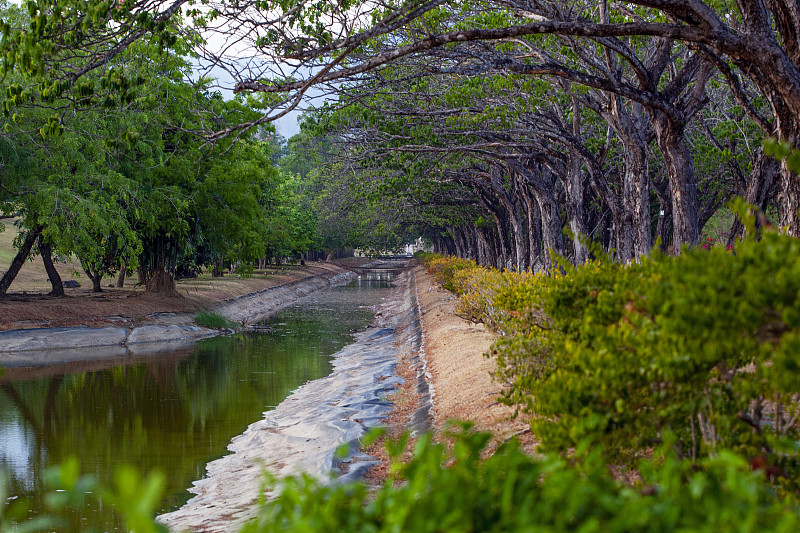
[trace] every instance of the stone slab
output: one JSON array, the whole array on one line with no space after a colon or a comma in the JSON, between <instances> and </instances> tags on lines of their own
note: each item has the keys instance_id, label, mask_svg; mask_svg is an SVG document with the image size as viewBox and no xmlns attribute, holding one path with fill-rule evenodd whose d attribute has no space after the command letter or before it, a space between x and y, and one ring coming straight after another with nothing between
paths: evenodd
<instances>
[{"instance_id":1,"label":"stone slab","mask_svg":"<svg viewBox=\"0 0 800 533\"><path fill-rule=\"evenodd\" d=\"M100 346L123 345L128 333L128 329L111 327L101 328L80 327L78 328L50 328L15 330L0 332L0 352L13 351L46 350Z\"/></svg>"}]
</instances>

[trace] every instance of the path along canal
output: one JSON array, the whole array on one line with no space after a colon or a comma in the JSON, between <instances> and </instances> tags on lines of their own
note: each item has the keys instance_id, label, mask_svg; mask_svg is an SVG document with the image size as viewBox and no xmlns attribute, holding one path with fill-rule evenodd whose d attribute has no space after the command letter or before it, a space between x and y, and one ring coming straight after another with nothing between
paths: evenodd
<instances>
[{"instance_id":1,"label":"path along canal","mask_svg":"<svg viewBox=\"0 0 800 533\"><path fill-rule=\"evenodd\" d=\"M205 464L226 454L227 443L302 384L328 375L332 369L330 356L352 341L354 332L364 330L373 319L373 309L387 296L387 281L368 281L366 277L348 285L318 292L293 304L262 324L264 328L256 332L209 339L176 351L56 365L8 368L0 378L0 469L10 486L10 498L30 498L32 516L44 508L44 469L73 455L79 459L83 472L95 475L104 486L112 486L115 468L127 463L144 473L159 468L166 476L167 484L160 511L165 512L178 508L192 496L186 491L193 481L205 477ZM89 502L77 511L63 531L81 531L93 528L107 532L121 529L114 512Z\"/></svg>"}]
</instances>

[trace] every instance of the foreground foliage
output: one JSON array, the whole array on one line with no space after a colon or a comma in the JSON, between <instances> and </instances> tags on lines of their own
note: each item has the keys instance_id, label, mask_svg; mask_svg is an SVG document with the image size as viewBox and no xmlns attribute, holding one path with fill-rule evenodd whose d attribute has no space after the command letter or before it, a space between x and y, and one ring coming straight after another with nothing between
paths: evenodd
<instances>
[{"instance_id":1,"label":"foreground foliage","mask_svg":"<svg viewBox=\"0 0 800 533\"><path fill-rule=\"evenodd\" d=\"M70 458L60 465L49 469L46 474L46 483L51 490L46 499L47 512L39 514L36 518L25 520L29 510L28 502L12 498L7 505L5 495L5 480L0 477L0 496L3 503L0 507L0 531L11 531L17 533L32 533L65 530L69 528L71 513L80 508L87 499L104 506L111 506L117 510L124 525L124 530L133 533L167 533L167 528L153 520L165 485L164 475L156 472L143 476L133 467L121 467L115 473L113 487L102 486L94 476L80 475L80 466L76 458Z\"/></svg>"},{"instance_id":2,"label":"foreground foliage","mask_svg":"<svg viewBox=\"0 0 800 533\"><path fill-rule=\"evenodd\" d=\"M460 424L446 434L450 447L420 435L411 460L403 460L408 438L386 444L392 463L389 478L373 491L362 484L322 483L309 477L269 481L276 498L258 504L255 519L244 526L243 533L283 531L796 531L800 525L797 448L798 336L800 329L800 241L762 227L760 242L751 237L731 250L721 247L687 250L679 257L657 254L625 267L594 250L595 259L577 268L563 261L551 276L484 269L468 261L419 254L439 279L461 295L462 311L474 320L485 320L504 334L493 350L499 364L498 376L509 383L505 401L532 415L534 432L542 441L543 458L531 459L511 440L485 458L489 435ZM115 490L137 505L118 504L133 531L156 531L149 514L158 483L127 474L119 479ZM50 476L63 482L51 503L56 514L90 485L68 464L66 474ZM756 234L753 217L744 217L749 236ZM106 499L108 494L91 484L93 494Z\"/></svg>"},{"instance_id":3,"label":"foreground foliage","mask_svg":"<svg viewBox=\"0 0 800 533\"><path fill-rule=\"evenodd\" d=\"M467 424L448 434L455 442L451 453L425 435L417 441L412 460L402 462L403 441L388 446L393 462L392 474L373 495L362 485L323 485L309 478L286 480L277 499L261 507L259 518L242 529L245 533L280 531L406 531L423 532L446 531L740 531L792 531L800 525L800 509L795 504L781 501L760 474L750 471L746 462L729 452L705 461L698 472L688 463L669 455L642 463L643 482L633 487L614 481L599 454L591 454L578 463L571 463L556 455L534 460L521 451L514 440L505 444L486 461L480 457L491 435L470 431Z\"/></svg>"}]
</instances>

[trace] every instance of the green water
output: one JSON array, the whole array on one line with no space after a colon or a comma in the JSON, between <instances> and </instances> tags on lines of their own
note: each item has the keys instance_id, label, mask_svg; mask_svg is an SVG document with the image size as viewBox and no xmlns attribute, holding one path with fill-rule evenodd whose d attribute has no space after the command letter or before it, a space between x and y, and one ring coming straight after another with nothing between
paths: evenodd
<instances>
[{"instance_id":1,"label":"green water","mask_svg":"<svg viewBox=\"0 0 800 533\"><path fill-rule=\"evenodd\" d=\"M187 349L144 356L116 358L99 364L74 363L14 370L14 379L0 378L0 471L5 471L12 497L30 498L32 516L43 508L45 488L42 473L47 466L77 455L85 472L96 475L106 487L112 485L115 466L131 463L144 473L157 468L167 475L167 487L160 512L172 511L188 500L191 482L204 476L206 463L225 454L227 443L303 383L329 374L332 368L329 356L351 342L353 332L364 329L374 316L371 307L385 298L385 283L364 281L315 294L302 300L265 322L268 331L204 340ZM113 510L88 503L71 517L73 523L63 531L79 531L93 527L103 531L117 530L119 525Z\"/></svg>"}]
</instances>

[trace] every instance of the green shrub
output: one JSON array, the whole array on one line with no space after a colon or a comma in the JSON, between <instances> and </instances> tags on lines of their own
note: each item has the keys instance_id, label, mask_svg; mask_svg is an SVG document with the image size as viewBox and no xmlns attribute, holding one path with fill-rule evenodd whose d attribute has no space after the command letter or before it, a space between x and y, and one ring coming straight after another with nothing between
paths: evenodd
<instances>
[{"instance_id":1,"label":"green shrub","mask_svg":"<svg viewBox=\"0 0 800 533\"><path fill-rule=\"evenodd\" d=\"M418 533L448 531L542 532L581 531L587 532L714 531L795 531L800 525L800 510L794 502L782 502L760 473L751 472L745 460L726 452L704 462L700 471L671 455L641 464L643 483L632 487L616 481L596 454L575 465L555 456L534 460L523 453L512 440L485 461L480 457L490 435L462 430L454 433L455 444L451 454L442 445L433 443L427 434L418 440L412 460L401 463L402 443L391 447L394 460L391 477L373 493L360 484L322 484L308 477L284 480L276 500L261 505L257 519L243 527L242 533L333 531L364 532L387 532L404 531Z\"/></svg>"},{"instance_id":2,"label":"green shrub","mask_svg":"<svg viewBox=\"0 0 800 533\"><path fill-rule=\"evenodd\" d=\"M506 310L496 305L496 295L509 287L518 285L531 276L527 274L508 271L501 272L494 268L487 268L475 266L454 271L452 277L452 284L460 296L458 310L462 315L475 322L483 322L489 327L507 333L510 325L510 317Z\"/></svg>"},{"instance_id":3,"label":"green shrub","mask_svg":"<svg viewBox=\"0 0 800 533\"><path fill-rule=\"evenodd\" d=\"M497 379L506 384L503 400L531 416L533 433L542 439L542 452L565 452L587 441L606 449L609 461L632 464L671 433L677 454L694 459L712 456L720 449L731 449L758 464L768 465L777 483L797 490L800 465L798 454L800 407L800 240L766 230L756 242L751 216L749 238L731 251L720 246L684 250L677 258L657 253L627 267L604 257L577 268L561 260L561 269L552 275L512 274L467 265L463 260L430 256L424 261L438 277L442 275L461 298L461 310L472 320L482 320L503 334L491 351L498 361Z\"/></svg>"},{"instance_id":4,"label":"green shrub","mask_svg":"<svg viewBox=\"0 0 800 533\"><path fill-rule=\"evenodd\" d=\"M763 471L751 471L749 463L736 454L722 450L713 458L703 459L695 465L668 452L638 464L641 480L632 486L615 480L599 453L591 452L579 461L568 461L558 455L534 459L523 453L514 440L504 443L490 458L481 458L491 435L471 431L466 423L448 434L452 447L434 443L429 434L419 436L411 460L402 462L407 439L386 443L392 462L389 479L372 491L362 483L324 484L308 476L268 482L278 495L271 501L260 500L254 519L242 526L241 533L332 531L341 532L527 532L696 532L706 531L793 532L800 528L800 509L795 498L781 498L765 479ZM78 509L87 497L118 509L126 531L137 533L166 533L166 528L152 519L165 481L162 475L141 476L129 467L118 471L113 491L98 485L94 477L78 475L77 461L71 460L47 473L47 482L54 491L47 496L48 514L33 520L9 522L3 511L23 511L18 501L0 508L0 526L6 531L32 532L57 530L66 524L58 518L71 509Z\"/></svg>"},{"instance_id":5,"label":"green shrub","mask_svg":"<svg viewBox=\"0 0 800 533\"><path fill-rule=\"evenodd\" d=\"M593 263L577 268L564 265L565 273L541 280L506 287L498 293L496 303L510 315L519 314L516 336L501 339L494 348L500 365L499 378L512 383L505 399L534 415L533 431L542 438L545 450L566 450L588 439L613 451L613 459L632 458L663 439L664 432L675 433L678 452L695 458L725 447L772 466L782 483L795 478L800 471L796 451L799 437L797 395L800 390L800 240L770 232L760 242L751 240L737 244L735 253L720 247L687 249L678 257L655 254L627 267L612 263Z\"/></svg>"},{"instance_id":6,"label":"green shrub","mask_svg":"<svg viewBox=\"0 0 800 533\"><path fill-rule=\"evenodd\" d=\"M198 326L215 329L236 329L237 324L216 313L208 311L198 311L195 315L194 319Z\"/></svg>"}]
</instances>

